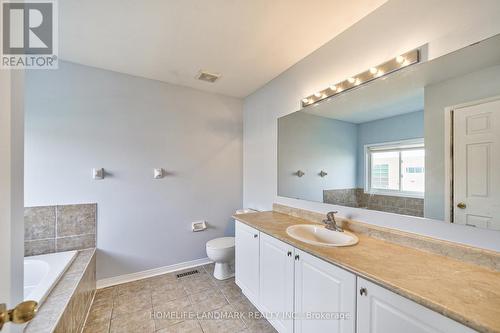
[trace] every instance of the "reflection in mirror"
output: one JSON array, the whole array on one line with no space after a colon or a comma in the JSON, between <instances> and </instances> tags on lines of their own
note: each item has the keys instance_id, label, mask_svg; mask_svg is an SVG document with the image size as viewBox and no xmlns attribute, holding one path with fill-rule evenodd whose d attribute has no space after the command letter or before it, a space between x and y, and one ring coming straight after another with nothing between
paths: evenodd
<instances>
[{"instance_id":1,"label":"reflection in mirror","mask_svg":"<svg viewBox=\"0 0 500 333\"><path fill-rule=\"evenodd\" d=\"M297 112L279 119L279 194L309 200L347 206L387 211L423 217L423 202L425 183L425 155L423 123L422 99L413 105L400 109L398 114L387 118L365 121L359 118L349 121L314 115L307 112ZM308 170L302 178L294 177L293 171L299 169ZM322 170L329 174L324 177L318 176Z\"/></svg>"},{"instance_id":2,"label":"reflection in mirror","mask_svg":"<svg viewBox=\"0 0 500 333\"><path fill-rule=\"evenodd\" d=\"M496 36L442 57L409 67L390 75L278 119L278 195L345 206L437 219L479 227L500 230L500 177L493 170L500 170L500 36ZM296 170L304 173L299 178Z\"/></svg>"}]
</instances>

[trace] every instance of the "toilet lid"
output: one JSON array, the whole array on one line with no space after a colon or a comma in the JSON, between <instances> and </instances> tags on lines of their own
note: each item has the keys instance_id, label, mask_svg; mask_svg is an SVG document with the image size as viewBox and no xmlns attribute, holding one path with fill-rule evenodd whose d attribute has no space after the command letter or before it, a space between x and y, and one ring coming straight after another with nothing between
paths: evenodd
<instances>
[{"instance_id":1,"label":"toilet lid","mask_svg":"<svg viewBox=\"0 0 500 333\"><path fill-rule=\"evenodd\" d=\"M221 237L223 238L218 238L211 240L206 243L207 248L223 249L224 248L234 247L235 245L235 238L233 237Z\"/></svg>"}]
</instances>

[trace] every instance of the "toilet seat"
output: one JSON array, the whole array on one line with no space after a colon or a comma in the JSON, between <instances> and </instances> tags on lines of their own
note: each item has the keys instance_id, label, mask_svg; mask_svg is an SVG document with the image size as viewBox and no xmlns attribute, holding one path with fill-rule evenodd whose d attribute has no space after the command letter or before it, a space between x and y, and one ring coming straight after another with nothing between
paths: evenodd
<instances>
[{"instance_id":1,"label":"toilet seat","mask_svg":"<svg viewBox=\"0 0 500 333\"><path fill-rule=\"evenodd\" d=\"M213 239L206 243L206 247L212 249L223 249L230 248L235 246L235 238L233 237L223 237L219 238Z\"/></svg>"}]
</instances>

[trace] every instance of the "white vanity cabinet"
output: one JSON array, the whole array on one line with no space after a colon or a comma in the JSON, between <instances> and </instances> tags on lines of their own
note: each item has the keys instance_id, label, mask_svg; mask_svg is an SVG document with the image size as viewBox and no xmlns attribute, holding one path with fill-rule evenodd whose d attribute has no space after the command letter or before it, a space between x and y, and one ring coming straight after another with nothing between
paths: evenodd
<instances>
[{"instance_id":1,"label":"white vanity cabinet","mask_svg":"<svg viewBox=\"0 0 500 333\"><path fill-rule=\"evenodd\" d=\"M293 319L291 315L294 311L294 248L291 246L271 236L261 233L260 238L260 287L258 308L263 312L273 314L269 320L279 332L293 332Z\"/></svg>"},{"instance_id":2,"label":"white vanity cabinet","mask_svg":"<svg viewBox=\"0 0 500 333\"><path fill-rule=\"evenodd\" d=\"M236 221L235 228L235 280L237 284L242 290L249 300L255 304L258 302L259 290L259 268L260 256L259 231L244 224Z\"/></svg>"},{"instance_id":3,"label":"white vanity cabinet","mask_svg":"<svg viewBox=\"0 0 500 333\"><path fill-rule=\"evenodd\" d=\"M236 221L236 283L260 311L271 314L269 320L280 333L302 332L355 333L354 325L356 282L355 275L297 249L273 237L258 231L242 223ZM298 318L294 319L289 316L294 313L311 316L304 318ZM335 316L349 314L349 319L340 319ZM325 316L334 316L330 321Z\"/></svg>"},{"instance_id":4,"label":"white vanity cabinet","mask_svg":"<svg viewBox=\"0 0 500 333\"><path fill-rule=\"evenodd\" d=\"M356 276L349 272L295 248L296 261L295 262L295 304L294 309L297 314L310 316L305 318L298 317L295 321L295 333L325 332L332 333L355 333L355 318L356 308L354 295L356 292Z\"/></svg>"},{"instance_id":5,"label":"white vanity cabinet","mask_svg":"<svg viewBox=\"0 0 500 333\"><path fill-rule=\"evenodd\" d=\"M246 296L260 311L271 315L268 319L280 333L453 333L471 333L475 331L461 324L410 300L381 287L337 266L320 259L240 222L236 221L236 282ZM294 312L295 318L289 317Z\"/></svg>"},{"instance_id":6,"label":"white vanity cabinet","mask_svg":"<svg viewBox=\"0 0 500 333\"><path fill-rule=\"evenodd\" d=\"M398 333L402 332L407 333L471 333L475 331L459 323L437 313L425 307L366 280L358 277L357 310L357 333Z\"/></svg>"}]
</instances>

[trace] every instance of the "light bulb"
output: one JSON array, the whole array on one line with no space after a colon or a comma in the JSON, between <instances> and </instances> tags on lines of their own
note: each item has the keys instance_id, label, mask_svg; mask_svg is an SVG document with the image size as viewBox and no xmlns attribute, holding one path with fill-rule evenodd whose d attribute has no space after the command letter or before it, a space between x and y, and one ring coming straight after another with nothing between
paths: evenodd
<instances>
[{"instance_id":1,"label":"light bulb","mask_svg":"<svg viewBox=\"0 0 500 333\"><path fill-rule=\"evenodd\" d=\"M350 84L351 82L351 84L355 82L355 78L351 77L347 79Z\"/></svg>"},{"instance_id":2,"label":"light bulb","mask_svg":"<svg viewBox=\"0 0 500 333\"><path fill-rule=\"evenodd\" d=\"M397 56L396 59L396 61L401 64L405 61L405 58L404 57L400 55L401 56Z\"/></svg>"},{"instance_id":3,"label":"light bulb","mask_svg":"<svg viewBox=\"0 0 500 333\"><path fill-rule=\"evenodd\" d=\"M373 68L369 68L371 69L369 70L371 74L375 75L378 71L378 69L374 67L371 67Z\"/></svg>"},{"instance_id":4,"label":"light bulb","mask_svg":"<svg viewBox=\"0 0 500 333\"><path fill-rule=\"evenodd\" d=\"M359 78L357 78L354 83L354 85L359 85L361 82Z\"/></svg>"},{"instance_id":5,"label":"light bulb","mask_svg":"<svg viewBox=\"0 0 500 333\"><path fill-rule=\"evenodd\" d=\"M314 96L318 98L322 96L322 93L318 92L317 92L313 94L315 95Z\"/></svg>"},{"instance_id":6,"label":"light bulb","mask_svg":"<svg viewBox=\"0 0 500 333\"><path fill-rule=\"evenodd\" d=\"M336 85L332 85L328 88L333 91L337 91L337 86Z\"/></svg>"},{"instance_id":7,"label":"light bulb","mask_svg":"<svg viewBox=\"0 0 500 333\"><path fill-rule=\"evenodd\" d=\"M309 99L308 98L304 98L303 100L302 98L302 102L305 104L308 104L309 103Z\"/></svg>"}]
</instances>

